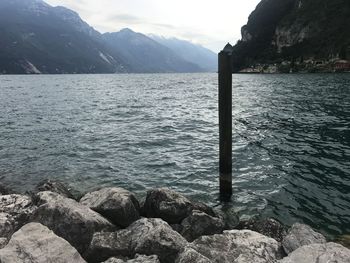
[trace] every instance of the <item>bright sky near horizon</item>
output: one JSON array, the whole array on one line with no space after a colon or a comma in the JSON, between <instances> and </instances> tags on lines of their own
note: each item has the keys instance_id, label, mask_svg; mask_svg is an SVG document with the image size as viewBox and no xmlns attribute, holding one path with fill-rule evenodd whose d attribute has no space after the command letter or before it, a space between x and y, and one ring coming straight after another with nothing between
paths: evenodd
<instances>
[{"instance_id":1,"label":"bright sky near horizon","mask_svg":"<svg viewBox=\"0 0 350 263\"><path fill-rule=\"evenodd\" d=\"M218 0L214 1L204 0L101 0L97 1L89 0L47 0L45 1L54 6L59 5L69 8L79 13L82 18L93 27L101 32L115 32L127 27L137 32L147 34L151 33L168 37L170 36L188 40L202 45L216 52L218 52L228 42L235 43L240 37L240 29L247 21L249 14L253 11L260 0Z\"/></svg>"}]
</instances>

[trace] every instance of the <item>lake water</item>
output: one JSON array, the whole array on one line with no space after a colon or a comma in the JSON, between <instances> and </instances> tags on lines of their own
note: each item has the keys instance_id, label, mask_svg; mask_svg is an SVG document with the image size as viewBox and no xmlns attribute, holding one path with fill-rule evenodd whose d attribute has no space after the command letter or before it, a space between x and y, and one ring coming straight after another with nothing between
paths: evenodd
<instances>
[{"instance_id":1,"label":"lake water","mask_svg":"<svg viewBox=\"0 0 350 263\"><path fill-rule=\"evenodd\" d=\"M43 178L59 178L81 192L104 186L117 186L124 187L141 195L149 188L167 186L194 198L214 205L218 204L218 145L217 74L150 74L146 75L64 75L42 76L0 76L0 181L20 191L30 190ZM288 225L298 220L308 224L331 236L350 232L350 74L345 75L233 75L233 138L234 194L232 208L242 216L258 214L275 217Z\"/></svg>"}]
</instances>

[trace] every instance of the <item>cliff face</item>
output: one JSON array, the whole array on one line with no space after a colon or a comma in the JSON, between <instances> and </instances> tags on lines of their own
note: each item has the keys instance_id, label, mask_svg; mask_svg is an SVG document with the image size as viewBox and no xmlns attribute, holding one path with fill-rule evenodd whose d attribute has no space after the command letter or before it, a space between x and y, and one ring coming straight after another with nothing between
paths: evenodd
<instances>
[{"instance_id":1,"label":"cliff face","mask_svg":"<svg viewBox=\"0 0 350 263\"><path fill-rule=\"evenodd\" d=\"M233 57L234 71L253 72L258 72L323 71L350 70L349 63L345 60L350 59L350 0L344 0L262 0L250 16L247 25L242 27L242 40L238 41L234 49ZM344 63L343 67L339 67L338 63Z\"/></svg>"}]
</instances>

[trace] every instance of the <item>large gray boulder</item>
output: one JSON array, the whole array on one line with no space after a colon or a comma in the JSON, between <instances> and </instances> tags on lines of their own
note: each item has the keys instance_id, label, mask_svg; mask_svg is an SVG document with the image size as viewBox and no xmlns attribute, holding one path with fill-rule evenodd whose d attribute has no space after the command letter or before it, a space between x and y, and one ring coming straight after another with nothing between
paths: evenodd
<instances>
[{"instance_id":1,"label":"large gray boulder","mask_svg":"<svg viewBox=\"0 0 350 263\"><path fill-rule=\"evenodd\" d=\"M14 194L9 195L4 195L0 196L0 237L4 237L8 238L23 225L29 222L29 220L32 215L37 208L33 203L31 198L29 196Z\"/></svg>"},{"instance_id":2,"label":"large gray boulder","mask_svg":"<svg viewBox=\"0 0 350 263\"><path fill-rule=\"evenodd\" d=\"M96 212L72 199L64 197L56 193L46 191L44 192L40 192L36 195L36 199L39 206L31 218L32 221L41 223L55 232L55 234L65 239L77 249L82 254L88 247L94 233L100 231L114 229L114 226L106 219Z\"/></svg>"},{"instance_id":3,"label":"large gray boulder","mask_svg":"<svg viewBox=\"0 0 350 263\"><path fill-rule=\"evenodd\" d=\"M280 244L275 240L252 231L248 230L232 230L228 231L224 231L224 233L210 236L203 236L197 239L187 246L205 257L201 260L207 259L213 262L220 263L252 263L250 262L259 263L271 263L283 257L282 254ZM183 263L192 262L183 260L182 260Z\"/></svg>"},{"instance_id":4,"label":"large gray boulder","mask_svg":"<svg viewBox=\"0 0 350 263\"><path fill-rule=\"evenodd\" d=\"M295 223L291 228L288 232L288 233L283 239L282 244L284 251L288 254L292 252L298 248L302 246L307 245L318 243L326 243L326 239L323 235L319 233L314 231L310 226L298 223Z\"/></svg>"},{"instance_id":5,"label":"large gray boulder","mask_svg":"<svg viewBox=\"0 0 350 263\"><path fill-rule=\"evenodd\" d=\"M137 256L133 259L125 260L118 258L111 258L104 262L102 263L161 263L156 255L147 256L143 255L135 255Z\"/></svg>"},{"instance_id":6,"label":"large gray boulder","mask_svg":"<svg viewBox=\"0 0 350 263\"><path fill-rule=\"evenodd\" d=\"M33 263L45 263L49 262L62 263L70 262L79 263L85 263L85 262L76 249L71 246L67 241L57 236L50 230L46 227L37 223L31 223L24 226L14 234L8 244L4 248L0 250L0 262L5 263L24 263L28 262Z\"/></svg>"},{"instance_id":7,"label":"large gray boulder","mask_svg":"<svg viewBox=\"0 0 350 263\"><path fill-rule=\"evenodd\" d=\"M183 220L181 224L182 228L180 232L181 235L186 238L187 241L191 242L197 238L204 235L210 235L222 233L225 225L222 219L220 218L210 216L203 212L197 210L193 210L189 216Z\"/></svg>"},{"instance_id":8,"label":"large gray boulder","mask_svg":"<svg viewBox=\"0 0 350 263\"><path fill-rule=\"evenodd\" d=\"M324 244L314 244L303 246L297 249L290 254L285 258L279 261L279 263L350 263L350 250L339 244L335 243L328 243Z\"/></svg>"},{"instance_id":9,"label":"large gray boulder","mask_svg":"<svg viewBox=\"0 0 350 263\"><path fill-rule=\"evenodd\" d=\"M87 254L88 262L100 262L111 257L120 256L132 257L137 253L147 255L157 255L161 262L174 262L178 252L188 244L186 240L178 233L173 230L167 223L160 219L149 219L143 218L133 223L126 229L111 233L96 233L94 236Z\"/></svg>"},{"instance_id":10,"label":"large gray boulder","mask_svg":"<svg viewBox=\"0 0 350 263\"><path fill-rule=\"evenodd\" d=\"M147 192L147 194L143 209L146 217L155 218L160 218L164 220L170 224L179 224L185 218L190 215L190 214L193 209L193 205L189 199L178 193L174 191L167 188L162 188L158 189L154 189Z\"/></svg>"},{"instance_id":11,"label":"large gray boulder","mask_svg":"<svg viewBox=\"0 0 350 263\"><path fill-rule=\"evenodd\" d=\"M81 198L80 203L89 207L102 215L118 226L125 227L129 226L132 223L140 218L140 208L139 203L134 194L122 188L114 187L110 188L104 188L100 190L93 192L87 194Z\"/></svg>"},{"instance_id":12,"label":"large gray boulder","mask_svg":"<svg viewBox=\"0 0 350 263\"><path fill-rule=\"evenodd\" d=\"M57 193L63 196L68 198L75 199L71 189L63 183L62 182L49 179L46 179L39 183L35 188L35 193L46 191L49 191Z\"/></svg>"}]
</instances>

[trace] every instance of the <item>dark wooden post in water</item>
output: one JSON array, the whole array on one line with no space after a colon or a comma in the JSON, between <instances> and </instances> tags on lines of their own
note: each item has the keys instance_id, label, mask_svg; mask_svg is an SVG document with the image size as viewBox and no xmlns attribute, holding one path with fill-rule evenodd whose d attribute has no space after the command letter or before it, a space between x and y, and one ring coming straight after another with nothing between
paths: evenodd
<instances>
[{"instance_id":1,"label":"dark wooden post in water","mask_svg":"<svg viewBox=\"0 0 350 263\"><path fill-rule=\"evenodd\" d=\"M230 201L232 194L232 46L228 43L223 50L219 54L219 71L218 69L219 77L219 138L220 142L219 149L220 158L219 162L220 180L220 201Z\"/></svg>"}]
</instances>

